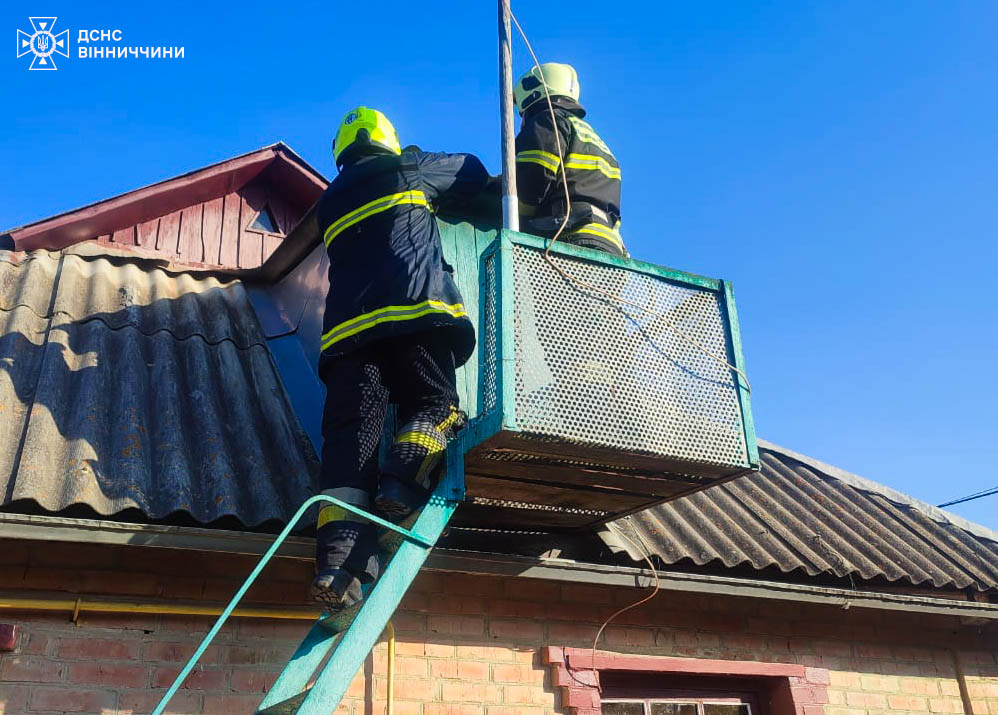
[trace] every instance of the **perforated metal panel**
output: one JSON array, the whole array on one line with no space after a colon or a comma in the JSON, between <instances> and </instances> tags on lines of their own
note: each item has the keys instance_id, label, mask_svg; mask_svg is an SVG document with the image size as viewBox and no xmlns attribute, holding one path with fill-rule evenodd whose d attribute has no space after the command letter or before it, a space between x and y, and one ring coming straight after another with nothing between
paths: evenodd
<instances>
[{"instance_id":1,"label":"perforated metal panel","mask_svg":"<svg viewBox=\"0 0 998 715\"><path fill-rule=\"evenodd\" d=\"M552 254L552 258L570 275L656 313L660 318L621 304L565 280L546 261L542 250L515 243L512 248L516 374L502 379L515 379L515 418L517 429L526 434L708 464L746 465L748 458L734 372L683 337L681 333L716 355L733 362L726 329L722 295L620 267Z\"/></svg>"},{"instance_id":2,"label":"perforated metal panel","mask_svg":"<svg viewBox=\"0 0 998 715\"><path fill-rule=\"evenodd\" d=\"M498 296L497 287L497 264L499 259L497 253L493 252L484 258L484 263L482 314L482 328L480 338L480 358L482 366L481 374L479 414L483 415L493 412L497 407L498 402L497 367L498 356L497 309Z\"/></svg>"},{"instance_id":3,"label":"perforated metal panel","mask_svg":"<svg viewBox=\"0 0 998 715\"><path fill-rule=\"evenodd\" d=\"M566 279L545 260L545 240L505 230L481 257L479 280L479 413L466 430L465 474L468 503L458 514L468 524L521 529L525 524L553 531L594 526L751 472L758 464L748 391L733 366L743 370L734 302L728 283L571 247L553 246L551 259L573 279ZM584 285L599 286L610 298Z\"/></svg>"}]
</instances>

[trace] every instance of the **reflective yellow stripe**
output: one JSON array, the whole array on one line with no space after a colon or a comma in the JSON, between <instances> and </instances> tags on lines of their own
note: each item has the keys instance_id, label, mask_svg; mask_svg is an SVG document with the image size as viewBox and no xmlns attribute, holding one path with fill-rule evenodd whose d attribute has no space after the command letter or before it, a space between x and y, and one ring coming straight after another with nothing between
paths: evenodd
<instances>
[{"instance_id":1,"label":"reflective yellow stripe","mask_svg":"<svg viewBox=\"0 0 998 715\"><path fill-rule=\"evenodd\" d=\"M516 161L519 163L534 163L539 165L553 173L557 173L557 166L552 166L547 162L543 160L535 158L529 158L517 157Z\"/></svg>"},{"instance_id":2,"label":"reflective yellow stripe","mask_svg":"<svg viewBox=\"0 0 998 715\"><path fill-rule=\"evenodd\" d=\"M446 304L441 301L428 300L417 304L408 306L388 306L361 315L341 323L328 331L323 335L321 348L324 350L339 341L382 323L415 319L431 313L445 313L455 317L462 317L467 315L462 303L450 305Z\"/></svg>"},{"instance_id":3,"label":"reflective yellow stripe","mask_svg":"<svg viewBox=\"0 0 998 715\"><path fill-rule=\"evenodd\" d=\"M569 168L587 170L598 170L610 179L620 179L620 169L611 165L607 160L600 156L569 153L564 167Z\"/></svg>"},{"instance_id":4,"label":"reflective yellow stripe","mask_svg":"<svg viewBox=\"0 0 998 715\"><path fill-rule=\"evenodd\" d=\"M444 450L444 446L441 444L442 438L436 439L430 435L417 431L411 431L398 435L395 440L395 443L411 443L423 447L432 452Z\"/></svg>"},{"instance_id":5,"label":"reflective yellow stripe","mask_svg":"<svg viewBox=\"0 0 998 715\"><path fill-rule=\"evenodd\" d=\"M599 149L612 157L613 155L609 148L606 144L589 124L581 119L573 115L569 115L568 119L575 129L577 138L584 143L591 143L598 147Z\"/></svg>"},{"instance_id":6,"label":"reflective yellow stripe","mask_svg":"<svg viewBox=\"0 0 998 715\"><path fill-rule=\"evenodd\" d=\"M603 238L611 242L619 248L623 253L625 250L622 240L618 233L613 229L598 223L588 223L572 231L565 237L570 238L579 234L587 234Z\"/></svg>"},{"instance_id":7,"label":"reflective yellow stripe","mask_svg":"<svg viewBox=\"0 0 998 715\"><path fill-rule=\"evenodd\" d=\"M385 196L374 200L350 212L333 222L326 230L324 236L324 242L327 247L335 237L344 230L369 217L398 205L407 204L419 205L429 208L429 204L422 190L413 190Z\"/></svg>"},{"instance_id":8,"label":"reflective yellow stripe","mask_svg":"<svg viewBox=\"0 0 998 715\"><path fill-rule=\"evenodd\" d=\"M322 508L319 512L317 520L317 528L320 528L326 524L333 521L347 521L362 522L367 521L362 518L336 505L329 505Z\"/></svg>"},{"instance_id":9,"label":"reflective yellow stripe","mask_svg":"<svg viewBox=\"0 0 998 715\"><path fill-rule=\"evenodd\" d=\"M409 443L418 445L426 449L427 453L422 460L415 476L415 481L424 487L429 488L429 475L437 465L446 445L442 435L437 438L419 431L412 431L401 434L395 439L395 443Z\"/></svg>"},{"instance_id":10,"label":"reflective yellow stripe","mask_svg":"<svg viewBox=\"0 0 998 715\"><path fill-rule=\"evenodd\" d=\"M451 414L444 420L435 427L438 431L442 432L450 428L460 417L460 413L454 405L450 406Z\"/></svg>"},{"instance_id":11,"label":"reflective yellow stripe","mask_svg":"<svg viewBox=\"0 0 998 715\"><path fill-rule=\"evenodd\" d=\"M526 162L538 164L555 174L562 160L556 155L542 150L525 150L516 154L516 162Z\"/></svg>"}]
</instances>

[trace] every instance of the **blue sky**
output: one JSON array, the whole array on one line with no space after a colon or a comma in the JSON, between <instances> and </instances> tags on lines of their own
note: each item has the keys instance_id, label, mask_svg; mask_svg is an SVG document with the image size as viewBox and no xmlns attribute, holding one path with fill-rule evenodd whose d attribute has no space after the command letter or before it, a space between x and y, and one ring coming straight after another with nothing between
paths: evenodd
<instances>
[{"instance_id":1,"label":"blue sky","mask_svg":"<svg viewBox=\"0 0 998 715\"><path fill-rule=\"evenodd\" d=\"M998 226L998 53L994 39L998 5L982 2L773 2L524 3L515 8L542 59L575 64L591 122L614 149L623 171L623 233L634 257L735 282L759 435L934 503L998 485L998 310L995 306ZM499 169L495 8L493 2L267 3L28 3L15 0L0 10L9 33L28 28L28 15L58 15L57 30L70 29L71 55L55 72L27 72L28 57L2 61L0 224L10 228L283 139L326 175L334 173L328 146L340 116L354 104L378 106L394 120L403 141L434 150L475 152L494 173ZM183 45L184 60L81 60L77 56L78 29L121 29L124 45ZM968 518L998 529L998 495L953 509ZM516 45L516 72L529 67L526 51Z\"/></svg>"}]
</instances>

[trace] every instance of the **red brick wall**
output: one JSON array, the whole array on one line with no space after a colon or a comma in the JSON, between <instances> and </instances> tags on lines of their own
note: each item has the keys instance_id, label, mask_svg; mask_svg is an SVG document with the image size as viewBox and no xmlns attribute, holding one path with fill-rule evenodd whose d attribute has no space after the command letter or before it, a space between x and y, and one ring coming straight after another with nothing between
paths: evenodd
<instances>
[{"instance_id":1,"label":"red brick wall","mask_svg":"<svg viewBox=\"0 0 998 715\"><path fill-rule=\"evenodd\" d=\"M662 592L654 601L623 615L608 628L600 650L635 654L799 665L827 675L828 684L818 683L803 715L876 715L887 712L964 713L952 649L959 653L975 715L998 715L998 639L949 618L783 602ZM546 645L588 649L602 619L641 594L633 589L423 572L393 620L398 634L396 712L400 715L492 715L572 713L564 691L540 656ZM107 714L148 712L210 624L209 618L154 615L100 615L84 612L74 626L70 614L0 611L0 622L19 625L14 652L0 653L0 713L102 712ZM231 594L253 560L152 549L109 549L0 542L0 578L5 595L23 597L89 594L168 602L217 602ZM251 713L309 625L305 622L233 619L174 701L172 713ZM384 712L386 648L382 641L356 678L338 712L359 715ZM302 605L309 565L288 560L274 564L250 599L258 603Z\"/></svg>"}]
</instances>

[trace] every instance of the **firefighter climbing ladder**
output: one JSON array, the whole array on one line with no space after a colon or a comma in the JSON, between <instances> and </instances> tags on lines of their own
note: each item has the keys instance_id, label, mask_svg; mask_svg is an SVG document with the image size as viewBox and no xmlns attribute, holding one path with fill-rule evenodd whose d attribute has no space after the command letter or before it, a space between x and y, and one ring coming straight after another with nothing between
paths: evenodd
<instances>
[{"instance_id":1,"label":"firefighter climbing ladder","mask_svg":"<svg viewBox=\"0 0 998 715\"><path fill-rule=\"evenodd\" d=\"M388 566L359 606L332 617L322 617L313 625L258 708L257 713L271 715L296 713L300 715L328 714L338 705L349 684L376 642L464 495L464 464L465 440L460 436L448 445L445 472L429 501L408 530L329 496L319 495L310 498L300 507L228 604L151 714L162 715L169 702L268 562L309 509L320 502L332 503L369 520L386 530L379 544L383 559L388 560ZM315 674L328 655L327 663ZM315 675L314 685L308 687Z\"/></svg>"}]
</instances>

